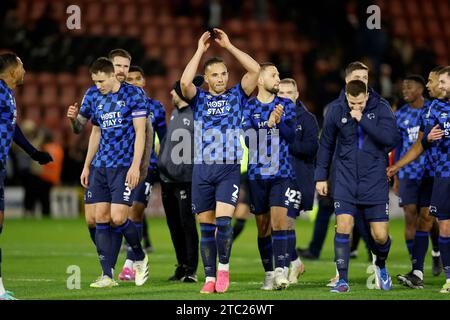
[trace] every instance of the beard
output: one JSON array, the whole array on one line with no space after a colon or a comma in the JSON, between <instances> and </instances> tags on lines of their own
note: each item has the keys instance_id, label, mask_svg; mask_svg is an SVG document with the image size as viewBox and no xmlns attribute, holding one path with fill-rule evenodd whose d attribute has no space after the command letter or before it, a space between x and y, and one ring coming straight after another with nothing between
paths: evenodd
<instances>
[{"instance_id":1,"label":"beard","mask_svg":"<svg viewBox=\"0 0 450 320\"><path fill-rule=\"evenodd\" d=\"M278 94L279 90L279 87L275 87L275 86L266 90L272 94L276 94L274 95Z\"/></svg>"}]
</instances>

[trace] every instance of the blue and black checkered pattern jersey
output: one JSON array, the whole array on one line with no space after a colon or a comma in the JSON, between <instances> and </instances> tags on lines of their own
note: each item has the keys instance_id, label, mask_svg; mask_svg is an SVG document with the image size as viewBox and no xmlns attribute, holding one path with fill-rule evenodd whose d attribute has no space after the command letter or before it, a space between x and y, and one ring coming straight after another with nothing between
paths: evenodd
<instances>
[{"instance_id":1,"label":"blue and black checkered pattern jersey","mask_svg":"<svg viewBox=\"0 0 450 320\"><path fill-rule=\"evenodd\" d=\"M118 92L104 95L95 95L92 105L92 123L101 127L101 136L98 151L93 162L93 166L98 167L116 168L117 167L129 167L133 160L135 136L135 132L133 124L133 118L147 117L148 113L147 98L141 89L130 84L122 83Z\"/></svg>"},{"instance_id":2,"label":"blue and black checkered pattern jersey","mask_svg":"<svg viewBox=\"0 0 450 320\"><path fill-rule=\"evenodd\" d=\"M191 104L194 111L194 133L195 163L239 163L242 158L242 150L239 139L239 132L241 128L243 114L242 113L243 108L248 99L241 85L242 84L238 84L233 87L222 94L215 96L197 86L197 92Z\"/></svg>"},{"instance_id":3,"label":"blue and black checkered pattern jersey","mask_svg":"<svg viewBox=\"0 0 450 320\"><path fill-rule=\"evenodd\" d=\"M429 110L427 125L427 128L424 133L426 136L432 128L439 123L440 129L444 131L444 135L443 138L432 143L433 147L435 147L435 151L431 155L434 161L435 175L436 177L445 178L450 178L450 104L450 100L434 100L433 105Z\"/></svg>"},{"instance_id":4,"label":"blue and black checkered pattern jersey","mask_svg":"<svg viewBox=\"0 0 450 320\"><path fill-rule=\"evenodd\" d=\"M412 108L409 104L405 104L395 113L398 127L401 134L401 145L397 150L401 159L411 148L413 144L417 141L418 135L421 125L421 119L424 108L427 109L425 105L423 108ZM426 159L426 155L422 154L419 158L399 170L398 176L400 179L421 180L425 173Z\"/></svg>"},{"instance_id":5,"label":"blue and black checkered pattern jersey","mask_svg":"<svg viewBox=\"0 0 450 320\"><path fill-rule=\"evenodd\" d=\"M436 160L438 155L438 151L436 145L432 145L431 148L425 150L426 159L425 172L424 177L435 177L435 169L434 164ZM427 101L423 109L423 112L421 116L421 124L420 131L424 132L429 123L430 110L434 107L436 103L440 101L439 99L435 99L432 101Z\"/></svg>"},{"instance_id":6,"label":"blue and black checkered pattern jersey","mask_svg":"<svg viewBox=\"0 0 450 320\"><path fill-rule=\"evenodd\" d=\"M0 134L1 138L0 143L0 161L4 169L5 167L9 151L12 142L15 130L17 113L16 108L16 104L13 90L8 87L4 81L0 78Z\"/></svg>"},{"instance_id":7,"label":"blue and black checkered pattern jersey","mask_svg":"<svg viewBox=\"0 0 450 320\"><path fill-rule=\"evenodd\" d=\"M284 107L284 113L281 119L282 122L293 122L296 117L296 111L294 103L290 100L276 96L271 103L262 103L256 98L251 98L246 105L244 109L243 129L248 137L250 129L256 130L257 144L252 146L251 139L248 139L249 154L248 159L248 178L251 180L262 180L280 178L294 178L295 174L290 164L289 157L289 143L281 136L278 123L270 129L267 125L271 113L279 103ZM278 153L274 152L278 149Z\"/></svg>"},{"instance_id":8,"label":"blue and black checkered pattern jersey","mask_svg":"<svg viewBox=\"0 0 450 320\"><path fill-rule=\"evenodd\" d=\"M153 129L153 143L151 155L150 159L149 170L155 170L157 167L157 156L155 152L154 144L155 138L155 134L159 132L163 127L165 132L166 125L165 116L165 110L163 105L159 101L151 99L152 98L147 98L149 112ZM158 135L159 141L163 138Z\"/></svg>"},{"instance_id":9,"label":"blue and black checkered pattern jersey","mask_svg":"<svg viewBox=\"0 0 450 320\"><path fill-rule=\"evenodd\" d=\"M102 95L96 86L91 86L86 92L83 98L80 109L79 114L88 119L92 119L92 112L94 109L93 107L94 101L97 101L98 97Z\"/></svg>"}]
</instances>

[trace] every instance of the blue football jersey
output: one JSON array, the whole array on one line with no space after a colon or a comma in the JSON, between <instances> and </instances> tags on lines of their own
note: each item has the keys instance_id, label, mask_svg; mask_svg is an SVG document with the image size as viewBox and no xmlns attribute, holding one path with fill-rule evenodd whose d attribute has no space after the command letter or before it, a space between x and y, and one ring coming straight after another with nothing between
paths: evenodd
<instances>
[{"instance_id":1,"label":"blue football jersey","mask_svg":"<svg viewBox=\"0 0 450 320\"><path fill-rule=\"evenodd\" d=\"M398 127L401 134L402 139L400 148L396 150L400 151L400 158L404 156L411 148L413 144L417 141L418 135L421 125L421 120L423 111L426 106L422 108L412 108L409 104L405 104L395 113ZM426 155L422 154L419 158L399 170L398 176L400 179L421 180L425 172Z\"/></svg>"},{"instance_id":2,"label":"blue football jersey","mask_svg":"<svg viewBox=\"0 0 450 320\"><path fill-rule=\"evenodd\" d=\"M429 110L427 124L427 129L424 135L428 134L432 127L438 124L444 132L443 138L432 143L433 147L435 147L435 151L431 155L434 161L433 165L435 169L435 177L450 178L450 120L449 116L450 112L450 101L438 100L433 100L433 106Z\"/></svg>"},{"instance_id":3,"label":"blue football jersey","mask_svg":"<svg viewBox=\"0 0 450 320\"><path fill-rule=\"evenodd\" d=\"M437 148L435 144L430 148L425 150L426 157L426 161L425 172L424 176L429 177L435 177L435 169L434 164L437 158ZM435 100L426 102L426 107L424 106L422 115L421 116L421 124L420 131L425 132L426 127L429 125L430 110L432 109L439 100L440 99L435 99Z\"/></svg>"},{"instance_id":4,"label":"blue football jersey","mask_svg":"<svg viewBox=\"0 0 450 320\"><path fill-rule=\"evenodd\" d=\"M194 133L195 163L238 163L242 157L242 150L239 140L239 135L242 122L242 110L248 99L240 83L220 95L216 96L198 87L196 95L193 99L191 105L194 112Z\"/></svg>"},{"instance_id":5,"label":"blue football jersey","mask_svg":"<svg viewBox=\"0 0 450 320\"><path fill-rule=\"evenodd\" d=\"M0 78L0 134L1 138L0 143L0 160L4 169L5 167L9 151L12 142L15 130L17 113L16 108L16 104L13 90L8 87L4 81Z\"/></svg>"},{"instance_id":6,"label":"blue football jersey","mask_svg":"<svg viewBox=\"0 0 450 320\"><path fill-rule=\"evenodd\" d=\"M277 104L281 104L284 108L284 113L281 119L282 122L294 125L294 120L296 116L296 111L294 103L290 100L276 96L271 103L262 103L257 98L253 98L248 101L244 110L243 128L248 138L249 129L253 129L256 131L257 145L252 146L251 139L249 145L248 168L248 176L250 180L262 179L287 178L295 178L295 175L290 164L289 157L289 143L280 133L279 127L281 123L269 128L267 126L270 114L275 108ZM295 130L292 131L293 135L295 135ZM275 152L278 148L278 153Z\"/></svg>"},{"instance_id":7,"label":"blue football jersey","mask_svg":"<svg viewBox=\"0 0 450 320\"><path fill-rule=\"evenodd\" d=\"M129 167L132 163L134 151L135 131L133 125L133 118L147 117L148 113L148 109L146 97L140 88L124 83L122 83L118 92L101 95L96 94L95 98L92 102L92 121L94 125L98 125L101 129L101 136L98 151L92 164L96 167L100 167L115 168L120 166Z\"/></svg>"},{"instance_id":8,"label":"blue football jersey","mask_svg":"<svg viewBox=\"0 0 450 320\"><path fill-rule=\"evenodd\" d=\"M160 141L163 139L166 131L165 110L163 105L159 101L151 99L152 98L147 98L148 105L149 109L149 113L153 129L153 143L151 155L150 159L149 170L155 170L157 167L157 156L154 149L155 134L157 134Z\"/></svg>"}]
</instances>

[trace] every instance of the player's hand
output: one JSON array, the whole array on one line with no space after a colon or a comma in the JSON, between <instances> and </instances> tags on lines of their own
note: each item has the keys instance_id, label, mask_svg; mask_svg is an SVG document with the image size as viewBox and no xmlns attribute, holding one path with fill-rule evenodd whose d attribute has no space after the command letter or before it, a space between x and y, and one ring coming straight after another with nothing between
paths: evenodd
<instances>
[{"instance_id":1,"label":"player's hand","mask_svg":"<svg viewBox=\"0 0 450 320\"><path fill-rule=\"evenodd\" d=\"M437 126L433 127L429 134L428 133L427 139L430 143L431 142L442 139L442 138L444 135L444 131L440 129L439 125L435 125Z\"/></svg>"},{"instance_id":2,"label":"player's hand","mask_svg":"<svg viewBox=\"0 0 450 320\"><path fill-rule=\"evenodd\" d=\"M76 118L78 114L79 109L78 108L78 103L75 102L73 105L69 106L67 113L67 117L71 120L74 121Z\"/></svg>"},{"instance_id":3,"label":"player's hand","mask_svg":"<svg viewBox=\"0 0 450 320\"><path fill-rule=\"evenodd\" d=\"M203 53L205 53L208 49L210 45L209 40L211 36L210 32L208 31L207 31L203 33L198 42L198 49L202 50Z\"/></svg>"},{"instance_id":4,"label":"player's hand","mask_svg":"<svg viewBox=\"0 0 450 320\"><path fill-rule=\"evenodd\" d=\"M391 166L386 169L386 172L389 180L398 172L400 168L396 165L395 164Z\"/></svg>"},{"instance_id":5,"label":"player's hand","mask_svg":"<svg viewBox=\"0 0 450 320\"><path fill-rule=\"evenodd\" d=\"M140 176L140 172L139 167L135 168L136 167L131 166L127 173L126 179L125 182L128 187L132 190L138 185Z\"/></svg>"},{"instance_id":6,"label":"player's hand","mask_svg":"<svg viewBox=\"0 0 450 320\"><path fill-rule=\"evenodd\" d=\"M42 151L35 151L31 156L32 159L39 162L39 164L43 165L48 164L48 163L53 161L53 159L49 153Z\"/></svg>"},{"instance_id":7,"label":"player's hand","mask_svg":"<svg viewBox=\"0 0 450 320\"><path fill-rule=\"evenodd\" d=\"M214 40L217 43L222 47L226 49L230 46L231 46L231 43L227 35L223 30L216 28L214 28L215 35L216 35Z\"/></svg>"},{"instance_id":8,"label":"player's hand","mask_svg":"<svg viewBox=\"0 0 450 320\"><path fill-rule=\"evenodd\" d=\"M350 114L352 118L353 118L359 122L361 120L362 116L362 111L360 110L355 109L351 110Z\"/></svg>"},{"instance_id":9,"label":"player's hand","mask_svg":"<svg viewBox=\"0 0 450 320\"><path fill-rule=\"evenodd\" d=\"M275 109L274 110L276 118L276 122L277 124L279 123L284 112L284 108L281 104L277 104Z\"/></svg>"},{"instance_id":10,"label":"player's hand","mask_svg":"<svg viewBox=\"0 0 450 320\"><path fill-rule=\"evenodd\" d=\"M323 196L327 196L328 194L328 182L326 181L320 181L316 182L316 189L319 194L319 195Z\"/></svg>"},{"instance_id":11,"label":"player's hand","mask_svg":"<svg viewBox=\"0 0 450 320\"><path fill-rule=\"evenodd\" d=\"M89 167L84 167L81 175L80 178L81 185L85 188L88 188L89 184L88 178L89 178L90 171Z\"/></svg>"}]
</instances>

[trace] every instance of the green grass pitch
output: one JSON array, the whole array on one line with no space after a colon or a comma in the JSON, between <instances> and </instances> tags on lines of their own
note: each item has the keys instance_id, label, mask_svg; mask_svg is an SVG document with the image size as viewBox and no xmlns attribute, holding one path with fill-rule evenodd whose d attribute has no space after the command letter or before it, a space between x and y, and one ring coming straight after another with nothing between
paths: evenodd
<instances>
[{"instance_id":1,"label":"green grass pitch","mask_svg":"<svg viewBox=\"0 0 450 320\"><path fill-rule=\"evenodd\" d=\"M196 300L219 299L223 300L262 299L274 300L339 299L407 299L450 299L449 295L440 294L439 290L444 282L444 276L434 277L431 273L431 253L427 253L425 271L425 290L414 290L398 285L394 278L394 286L392 291L369 290L366 285L367 280L370 275L366 272L369 265L366 251L361 241L358 258L350 261L350 282L351 292L344 294L331 294L325 285L335 273L333 259L333 224L331 224L320 262L305 260L306 272L297 284L284 291L264 292L259 289L264 275L258 252L256 240L256 228L253 218L249 220L242 234L233 245L230 268L231 285L227 294L199 295L203 279L203 268L200 260L198 272L200 282L194 284L170 282L166 280L172 275L176 261L168 229L165 220L160 218L149 219L150 233L155 250L149 257L150 263L150 274L148 282L143 287L136 287L131 283L121 283L119 287L108 289L92 289L88 286L101 272L95 249L90 240L84 220L50 220L6 219L4 226L4 230L0 240L3 251L3 280L6 288L15 292L17 299L103 299ZM393 277L397 274L409 271L410 266L403 237L403 220L394 220L389 223L393 243L388 262L388 269ZM312 225L309 221L299 220L297 226L298 244L305 247L311 237ZM72 265L80 266L81 274L81 289L68 290L67 285L69 275L66 270ZM116 274L120 271L125 258L122 252L118 263Z\"/></svg>"}]
</instances>

